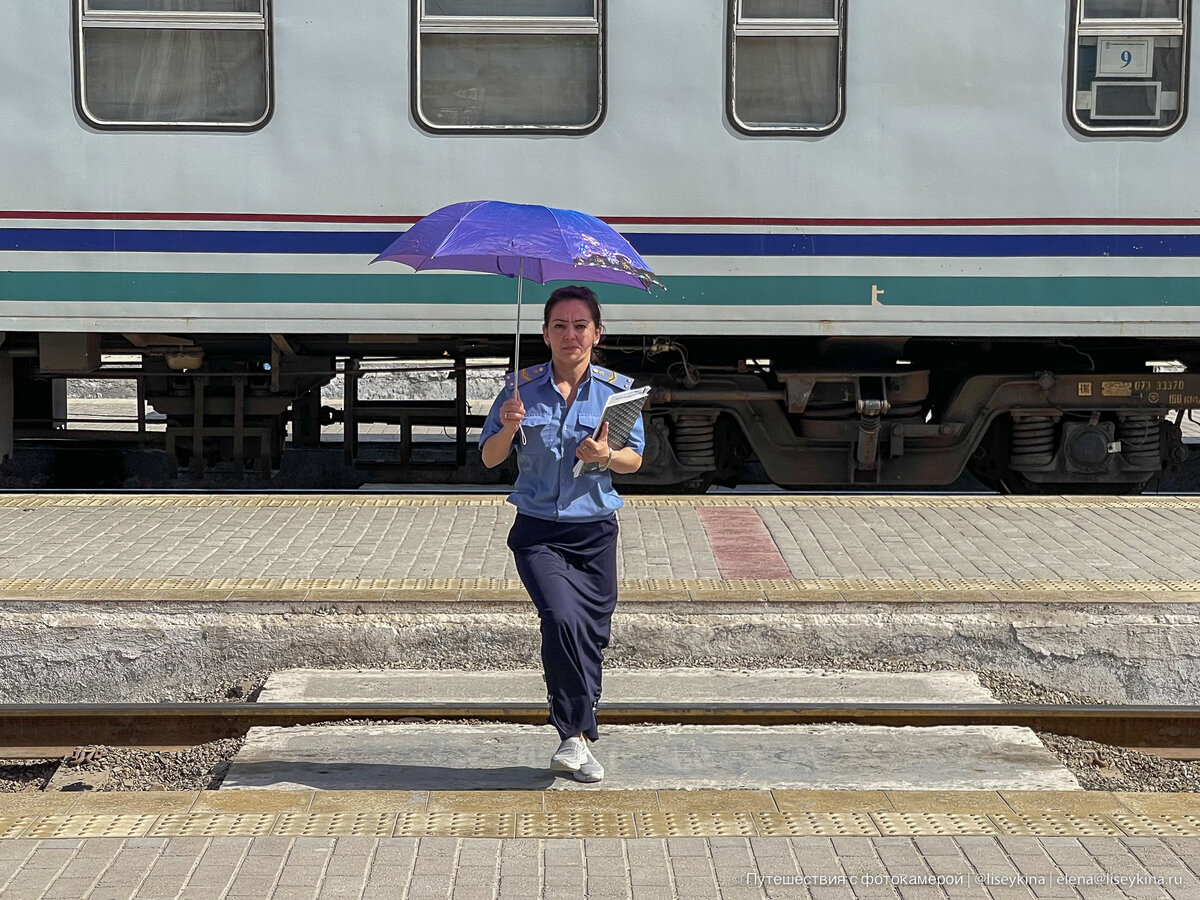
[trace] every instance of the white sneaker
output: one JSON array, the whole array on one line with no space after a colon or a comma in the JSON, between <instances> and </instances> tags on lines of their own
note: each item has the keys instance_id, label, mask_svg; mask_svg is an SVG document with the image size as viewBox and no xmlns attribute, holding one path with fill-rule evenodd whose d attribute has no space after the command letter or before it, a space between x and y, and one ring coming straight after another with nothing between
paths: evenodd
<instances>
[{"instance_id":1,"label":"white sneaker","mask_svg":"<svg viewBox=\"0 0 1200 900\"><path fill-rule=\"evenodd\" d=\"M584 741L584 749L586 756L586 760L574 774L575 780L586 783L596 783L602 781L604 777L604 769L592 752L589 745Z\"/></svg>"},{"instance_id":2,"label":"white sneaker","mask_svg":"<svg viewBox=\"0 0 1200 900\"><path fill-rule=\"evenodd\" d=\"M551 759L550 768L556 771L562 771L577 773L588 761L591 756L582 738L575 736L563 740Z\"/></svg>"}]
</instances>

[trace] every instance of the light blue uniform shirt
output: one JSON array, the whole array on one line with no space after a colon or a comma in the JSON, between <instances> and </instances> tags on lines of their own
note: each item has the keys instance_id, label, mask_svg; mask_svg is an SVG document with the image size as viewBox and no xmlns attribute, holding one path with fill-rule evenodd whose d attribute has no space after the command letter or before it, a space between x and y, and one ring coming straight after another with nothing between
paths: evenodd
<instances>
[{"instance_id":1,"label":"light blue uniform shirt","mask_svg":"<svg viewBox=\"0 0 1200 900\"><path fill-rule=\"evenodd\" d=\"M504 387L494 402L482 430L479 445L501 430L500 406L512 397L515 380L520 377L520 398L526 410L522 425L527 443L522 444L519 434L514 436L512 445L518 453L518 476L508 500L523 514L550 521L595 521L611 518L624 503L612 487L610 472L604 471L574 477L572 470L577 460L575 453L580 441L594 432L608 396L632 387L633 379L599 366L590 366L590 376L579 387L576 398L569 408L553 381L551 363L546 363L508 374ZM644 425L639 416L626 446L642 455L645 442Z\"/></svg>"}]
</instances>

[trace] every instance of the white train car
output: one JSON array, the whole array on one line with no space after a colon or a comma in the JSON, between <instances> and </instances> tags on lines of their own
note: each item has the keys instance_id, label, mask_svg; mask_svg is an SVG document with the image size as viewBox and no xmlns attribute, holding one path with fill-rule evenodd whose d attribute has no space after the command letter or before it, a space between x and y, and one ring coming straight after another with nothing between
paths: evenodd
<instances>
[{"instance_id":1,"label":"white train car","mask_svg":"<svg viewBox=\"0 0 1200 900\"><path fill-rule=\"evenodd\" d=\"M337 366L370 355L468 359L511 352L513 283L491 275L415 273L369 260L413 220L449 202L487 198L578 208L605 218L632 241L668 287L664 292L602 287L611 363L655 387L645 484L735 481L748 454L779 484L949 484L969 465L982 478L1015 490L1135 489L1182 459L1176 412L1200 405L1200 375L1155 373L1153 360L1200 361L1200 183L1193 174L1200 138L1188 120L1192 0L355 0L14 0L0 9L0 332L0 455L53 415L56 379L101 375L101 353L137 353L142 363L125 371L169 422L167 446L177 459L278 462L287 421L297 443L313 442L321 421L319 390ZM355 405L349 388L346 415L468 425L464 407Z\"/></svg>"}]
</instances>

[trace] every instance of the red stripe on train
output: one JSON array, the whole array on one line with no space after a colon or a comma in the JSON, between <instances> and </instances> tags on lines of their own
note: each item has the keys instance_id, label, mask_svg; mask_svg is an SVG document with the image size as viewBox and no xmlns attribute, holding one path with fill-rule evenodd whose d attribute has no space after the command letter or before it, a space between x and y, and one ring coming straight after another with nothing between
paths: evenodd
<instances>
[{"instance_id":1,"label":"red stripe on train","mask_svg":"<svg viewBox=\"0 0 1200 900\"><path fill-rule=\"evenodd\" d=\"M892 227L1092 226L1129 226L1200 227L1200 218L1072 218L1068 217L952 218L844 218L600 216L604 221L614 225L743 226ZM282 222L324 224L374 224L403 225L415 223L422 216L340 215L234 213L134 212L90 211L0 210L0 219L59 220L240 222Z\"/></svg>"}]
</instances>

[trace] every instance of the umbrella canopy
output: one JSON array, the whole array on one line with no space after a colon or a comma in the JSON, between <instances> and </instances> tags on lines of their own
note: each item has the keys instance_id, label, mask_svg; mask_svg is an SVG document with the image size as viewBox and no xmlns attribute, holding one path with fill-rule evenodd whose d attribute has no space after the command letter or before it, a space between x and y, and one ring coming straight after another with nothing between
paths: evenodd
<instances>
[{"instance_id":1,"label":"umbrella canopy","mask_svg":"<svg viewBox=\"0 0 1200 900\"><path fill-rule=\"evenodd\" d=\"M520 366L522 280L526 278L541 283L553 280L578 280L618 284L648 290L652 284L663 287L646 264L626 240L601 220L574 210L492 201L471 201L446 206L422 218L371 262L390 259L418 270L441 269L495 273L517 278L516 315L513 361L514 371ZM526 440L523 430L518 428L522 443Z\"/></svg>"},{"instance_id":2,"label":"umbrella canopy","mask_svg":"<svg viewBox=\"0 0 1200 900\"><path fill-rule=\"evenodd\" d=\"M553 280L579 280L618 284L648 290L651 285L663 286L624 237L597 218L574 210L492 201L471 201L446 206L422 218L372 261L392 260L419 270L440 269L494 273L543 283Z\"/></svg>"}]
</instances>

